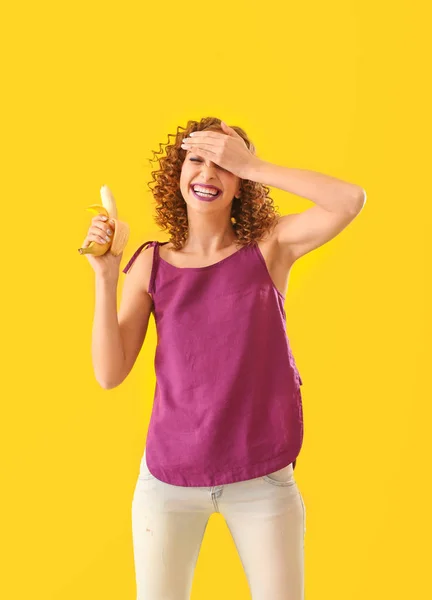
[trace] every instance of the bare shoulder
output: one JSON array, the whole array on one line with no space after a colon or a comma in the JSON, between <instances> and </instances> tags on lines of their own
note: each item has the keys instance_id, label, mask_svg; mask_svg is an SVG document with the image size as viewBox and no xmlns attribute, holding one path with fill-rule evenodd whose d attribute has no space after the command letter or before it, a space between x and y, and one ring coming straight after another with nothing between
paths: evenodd
<instances>
[{"instance_id":1,"label":"bare shoulder","mask_svg":"<svg viewBox=\"0 0 432 600\"><path fill-rule=\"evenodd\" d=\"M180 267L189 266L187 258L182 253L182 251L176 251L172 242L167 242L159 246L159 257L163 260L174 266Z\"/></svg>"},{"instance_id":2,"label":"bare shoulder","mask_svg":"<svg viewBox=\"0 0 432 600\"><path fill-rule=\"evenodd\" d=\"M150 282L154 251L154 246L148 246L147 248L143 249L135 259L127 273L124 285L137 288L146 293L151 299L151 295L148 291Z\"/></svg>"}]
</instances>

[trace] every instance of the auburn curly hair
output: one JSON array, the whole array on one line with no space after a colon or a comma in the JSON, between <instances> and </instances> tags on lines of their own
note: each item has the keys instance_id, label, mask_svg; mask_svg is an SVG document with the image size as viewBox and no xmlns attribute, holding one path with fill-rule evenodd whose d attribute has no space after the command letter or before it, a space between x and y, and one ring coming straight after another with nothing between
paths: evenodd
<instances>
[{"instance_id":1,"label":"auburn curly hair","mask_svg":"<svg viewBox=\"0 0 432 600\"><path fill-rule=\"evenodd\" d=\"M148 183L156 204L156 215L154 221L163 230L168 230L171 242L175 250L181 250L188 236L188 229L187 206L180 190L180 177L182 167L187 151L181 148L182 139L194 131L212 130L223 133L220 119L212 117L204 117L199 121L189 120L186 128L178 127L173 144L166 143L166 155L155 159L150 159L150 163L159 160L159 170L150 172L154 179ZM251 244L260 240L276 225L279 214L277 209L274 205L273 200L268 194L270 190L266 185L245 179L241 179L241 198L233 198L231 214L231 219L237 238L237 245L242 246ZM255 147L243 129L237 126L231 126L244 140L250 152L255 155ZM162 149L157 152L152 151L155 156L162 153ZM150 188L153 182L157 182L154 189ZM175 134L168 134L169 138Z\"/></svg>"}]
</instances>

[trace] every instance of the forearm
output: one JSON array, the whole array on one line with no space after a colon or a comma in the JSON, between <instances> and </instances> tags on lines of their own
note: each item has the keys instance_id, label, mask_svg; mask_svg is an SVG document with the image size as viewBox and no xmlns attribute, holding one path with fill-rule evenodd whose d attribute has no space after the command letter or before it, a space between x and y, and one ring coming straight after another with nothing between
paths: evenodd
<instances>
[{"instance_id":1,"label":"forearm","mask_svg":"<svg viewBox=\"0 0 432 600\"><path fill-rule=\"evenodd\" d=\"M117 282L95 277L95 307L92 336L92 357L95 376L100 385L106 389L115 386L121 378L125 362L124 353L117 313Z\"/></svg>"},{"instance_id":2,"label":"forearm","mask_svg":"<svg viewBox=\"0 0 432 600\"><path fill-rule=\"evenodd\" d=\"M330 211L344 208L356 210L360 204L364 203L365 195L364 190L359 186L321 173L309 170L284 167L259 159L254 161L247 171L245 178L270 186L275 187L308 199Z\"/></svg>"}]
</instances>

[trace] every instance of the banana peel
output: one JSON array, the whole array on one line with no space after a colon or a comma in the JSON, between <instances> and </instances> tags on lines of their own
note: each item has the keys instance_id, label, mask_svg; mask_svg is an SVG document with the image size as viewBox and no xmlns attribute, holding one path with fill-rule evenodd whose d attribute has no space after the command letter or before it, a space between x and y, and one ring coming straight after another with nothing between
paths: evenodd
<instances>
[{"instance_id":1,"label":"banana peel","mask_svg":"<svg viewBox=\"0 0 432 600\"><path fill-rule=\"evenodd\" d=\"M77 250L81 254L91 254L95 256L101 256L109 251L115 256L119 256L124 250L128 241L130 233L130 226L126 223L118 220L118 213L116 203L113 195L108 186L104 185L100 190L102 204L92 204L85 209L96 214L105 215L108 219L112 219L115 225L113 235L111 240L103 244L93 241L86 247L82 247Z\"/></svg>"}]
</instances>

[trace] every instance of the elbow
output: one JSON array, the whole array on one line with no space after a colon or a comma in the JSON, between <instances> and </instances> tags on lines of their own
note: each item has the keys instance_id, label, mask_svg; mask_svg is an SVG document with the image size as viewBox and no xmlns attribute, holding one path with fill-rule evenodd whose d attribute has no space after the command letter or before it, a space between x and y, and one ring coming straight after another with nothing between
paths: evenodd
<instances>
[{"instance_id":1,"label":"elbow","mask_svg":"<svg viewBox=\"0 0 432 600\"><path fill-rule=\"evenodd\" d=\"M366 191L363 189L361 187L358 193L355 198L354 207L354 211L355 213L359 213L363 208L366 202L367 196Z\"/></svg>"},{"instance_id":2,"label":"elbow","mask_svg":"<svg viewBox=\"0 0 432 600\"><path fill-rule=\"evenodd\" d=\"M110 390L115 388L121 385L125 378L126 378L127 374L123 365L122 364L122 368L120 372L114 373L112 368L111 373L107 373L105 379L101 374L101 378L96 376L97 383L105 390Z\"/></svg>"},{"instance_id":3,"label":"elbow","mask_svg":"<svg viewBox=\"0 0 432 600\"><path fill-rule=\"evenodd\" d=\"M105 381L97 380L99 385L105 390L109 390L113 389L117 387L121 384L121 381L115 381L117 382L111 381Z\"/></svg>"}]
</instances>

